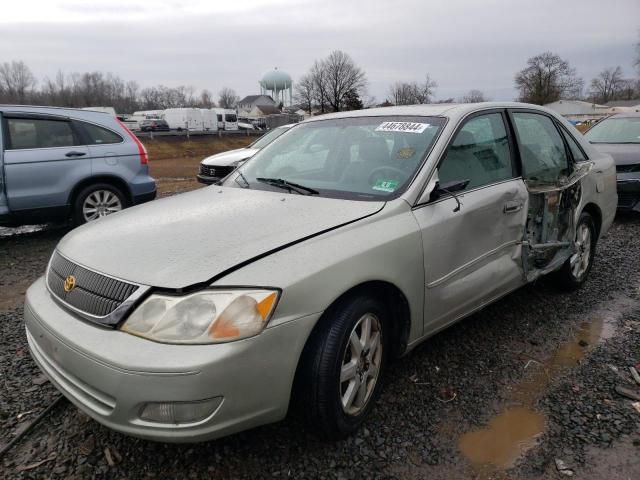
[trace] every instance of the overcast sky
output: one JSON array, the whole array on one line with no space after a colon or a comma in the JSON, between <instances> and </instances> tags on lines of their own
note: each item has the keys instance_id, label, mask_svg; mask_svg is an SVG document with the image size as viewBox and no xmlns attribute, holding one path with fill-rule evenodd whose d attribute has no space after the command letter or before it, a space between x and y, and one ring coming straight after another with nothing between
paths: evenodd
<instances>
[{"instance_id":1,"label":"overcast sky","mask_svg":"<svg viewBox=\"0 0 640 480\"><path fill-rule=\"evenodd\" d=\"M514 99L513 76L531 56L549 49L567 59L587 82L605 67L620 65L627 76L638 75L633 68L634 46L640 38L640 0L539 0L526 2L510 0L387 0L383 1L313 0L64 0L2 1L0 20L0 61L24 60L38 78L55 75L56 71L107 71L145 86L160 84L171 86L188 85L217 92L225 85L234 88L240 96L259 93L258 79L275 66L291 74L295 82L319 58L338 48L348 53L367 73L369 93L380 103L387 97L391 82L419 80L428 72L438 83L436 98L458 97L471 89L479 89L495 100Z\"/></svg>"}]
</instances>

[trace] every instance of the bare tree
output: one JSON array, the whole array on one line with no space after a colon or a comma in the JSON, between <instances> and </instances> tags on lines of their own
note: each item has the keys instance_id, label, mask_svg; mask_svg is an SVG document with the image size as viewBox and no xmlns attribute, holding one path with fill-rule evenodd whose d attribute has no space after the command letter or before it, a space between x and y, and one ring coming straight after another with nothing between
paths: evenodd
<instances>
[{"instance_id":1,"label":"bare tree","mask_svg":"<svg viewBox=\"0 0 640 480\"><path fill-rule=\"evenodd\" d=\"M328 101L328 96L327 92L328 86L327 77L327 73L324 67L324 62L316 60L311 69L309 74L311 77L313 84L313 88L315 100L320 109L321 114L326 112Z\"/></svg>"},{"instance_id":2,"label":"bare tree","mask_svg":"<svg viewBox=\"0 0 640 480\"><path fill-rule=\"evenodd\" d=\"M579 98L584 84L581 78L576 76L575 69L571 68L568 62L552 52L545 52L528 59L526 67L515 75L515 84L519 92L519 101L543 105L564 98Z\"/></svg>"},{"instance_id":3,"label":"bare tree","mask_svg":"<svg viewBox=\"0 0 640 480\"><path fill-rule=\"evenodd\" d=\"M431 78L429 74L426 74L425 81L419 84L414 84L414 91L415 99L417 104L426 104L431 103L435 88L438 86L437 82Z\"/></svg>"},{"instance_id":4,"label":"bare tree","mask_svg":"<svg viewBox=\"0 0 640 480\"><path fill-rule=\"evenodd\" d=\"M4 95L10 98L14 98L17 103L26 103L28 96L36 84L36 79L27 65L23 61L15 61L9 62L5 62L0 65L0 88L4 93Z\"/></svg>"},{"instance_id":5,"label":"bare tree","mask_svg":"<svg viewBox=\"0 0 640 480\"><path fill-rule=\"evenodd\" d=\"M482 91L476 89L472 89L460 98L460 103L478 103L487 101L487 99Z\"/></svg>"},{"instance_id":6,"label":"bare tree","mask_svg":"<svg viewBox=\"0 0 640 480\"><path fill-rule=\"evenodd\" d=\"M326 91L328 103L335 112L342 110L345 106L348 94L352 96L354 92L358 93L365 87L367 82L365 72L359 67L358 67L350 56L344 52L337 50L331 53L322 63L323 68L326 76Z\"/></svg>"},{"instance_id":7,"label":"bare tree","mask_svg":"<svg viewBox=\"0 0 640 480\"><path fill-rule=\"evenodd\" d=\"M215 107L215 102L213 101L213 97L211 92L207 89L203 89L201 93L200 94L200 106L203 108L211 108Z\"/></svg>"},{"instance_id":8,"label":"bare tree","mask_svg":"<svg viewBox=\"0 0 640 480\"><path fill-rule=\"evenodd\" d=\"M403 105L424 104L431 103L435 88L437 87L437 83L427 74L423 83L411 82L396 82L389 89L391 102L397 105Z\"/></svg>"},{"instance_id":9,"label":"bare tree","mask_svg":"<svg viewBox=\"0 0 640 480\"><path fill-rule=\"evenodd\" d=\"M599 73L598 76L591 81L590 92L592 98L597 102L602 103L606 103L616 98L622 88L623 76L621 66L607 68Z\"/></svg>"},{"instance_id":10,"label":"bare tree","mask_svg":"<svg viewBox=\"0 0 640 480\"><path fill-rule=\"evenodd\" d=\"M640 79L623 79L620 83L619 90L616 97L622 100L632 100L640 97Z\"/></svg>"},{"instance_id":11,"label":"bare tree","mask_svg":"<svg viewBox=\"0 0 640 480\"><path fill-rule=\"evenodd\" d=\"M391 103L398 105L411 105L417 103L415 96L415 84L410 83L406 82L397 82L390 86L389 90Z\"/></svg>"},{"instance_id":12,"label":"bare tree","mask_svg":"<svg viewBox=\"0 0 640 480\"><path fill-rule=\"evenodd\" d=\"M307 112L312 113L313 102L315 98L315 85L311 74L305 74L295 85L295 97L296 101L302 105Z\"/></svg>"},{"instance_id":13,"label":"bare tree","mask_svg":"<svg viewBox=\"0 0 640 480\"><path fill-rule=\"evenodd\" d=\"M239 98L234 90L228 87L224 87L219 93L219 99L218 103L221 108L225 108L227 109L234 108L239 100Z\"/></svg>"}]
</instances>

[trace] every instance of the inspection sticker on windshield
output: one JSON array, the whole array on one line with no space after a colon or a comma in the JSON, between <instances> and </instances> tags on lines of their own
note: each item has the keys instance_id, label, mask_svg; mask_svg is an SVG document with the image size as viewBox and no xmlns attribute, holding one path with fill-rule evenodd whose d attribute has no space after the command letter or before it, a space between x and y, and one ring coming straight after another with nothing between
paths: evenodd
<instances>
[{"instance_id":1,"label":"inspection sticker on windshield","mask_svg":"<svg viewBox=\"0 0 640 480\"><path fill-rule=\"evenodd\" d=\"M395 191L398 185L398 182L394 180L390 180L378 179L372 189L376 190L390 193Z\"/></svg>"},{"instance_id":2,"label":"inspection sticker on windshield","mask_svg":"<svg viewBox=\"0 0 640 480\"><path fill-rule=\"evenodd\" d=\"M431 125L426 123L402 122L384 122L375 129L376 131L391 132L416 133L421 133Z\"/></svg>"}]
</instances>

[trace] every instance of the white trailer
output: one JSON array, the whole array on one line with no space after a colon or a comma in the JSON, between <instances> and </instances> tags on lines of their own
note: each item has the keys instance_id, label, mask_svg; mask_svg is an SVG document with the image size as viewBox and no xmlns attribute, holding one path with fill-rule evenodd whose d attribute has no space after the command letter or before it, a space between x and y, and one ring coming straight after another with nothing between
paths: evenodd
<instances>
[{"instance_id":1,"label":"white trailer","mask_svg":"<svg viewBox=\"0 0 640 480\"><path fill-rule=\"evenodd\" d=\"M217 131L218 127L217 116L215 112L210 109L200 109L202 117L203 125L203 131Z\"/></svg>"},{"instance_id":2,"label":"white trailer","mask_svg":"<svg viewBox=\"0 0 640 480\"><path fill-rule=\"evenodd\" d=\"M203 123L202 114L198 108L172 108L164 110L163 117L171 129L182 131L182 130L195 131L203 131Z\"/></svg>"},{"instance_id":3,"label":"white trailer","mask_svg":"<svg viewBox=\"0 0 640 480\"><path fill-rule=\"evenodd\" d=\"M142 119L161 119L164 111L162 110L147 110L145 111L139 111L133 112L132 117L134 117Z\"/></svg>"}]
</instances>

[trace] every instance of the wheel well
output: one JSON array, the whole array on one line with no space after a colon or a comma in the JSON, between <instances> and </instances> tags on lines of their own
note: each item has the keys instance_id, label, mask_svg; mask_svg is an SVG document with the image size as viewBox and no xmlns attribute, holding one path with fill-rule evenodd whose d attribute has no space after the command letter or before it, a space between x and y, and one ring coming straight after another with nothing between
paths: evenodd
<instances>
[{"instance_id":1,"label":"wheel well","mask_svg":"<svg viewBox=\"0 0 640 480\"><path fill-rule=\"evenodd\" d=\"M72 208L79 193L85 188L91 185L101 183L109 184L121 190L126 196L126 200L131 204L132 198L130 189L125 181L118 177L106 175L100 175L87 178L78 183L73 189L69 197L69 204Z\"/></svg>"},{"instance_id":2,"label":"wheel well","mask_svg":"<svg viewBox=\"0 0 640 480\"><path fill-rule=\"evenodd\" d=\"M357 295L366 294L382 300L385 306L389 307L392 320L390 348L390 358L396 358L403 354L407 346L411 324L409 303L401 290L393 284L383 281L370 281L358 285L351 288L334 300L321 316L307 339L297 364L291 395L291 406L299 413L303 413L304 407L301 403L300 395L302 384L306 381L301 374L305 369L305 365L309 360L309 348L321 327L330 320L333 312L340 307L342 303Z\"/></svg>"},{"instance_id":3,"label":"wheel well","mask_svg":"<svg viewBox=\"0 0 640 480\"><path fill-rule=\"evenodd\" d=\"M330 306L326 309L314 328L309 338L315 334L321 324L330 320L331 315L335 309L339 308L342 303L357 295L366 294L382 300L383 304L388 308L392 321L390 327L391 340L390 345L392 357L398 357L403 353L407 345L411 324L409 304L403 292L397 287L391 283L383 281L370 281L358 285L351 288L345 292L332 302Z\"/></svg>"},{"instance_id":4,"label":"wheel well","mask_svg":"<svg viewBox=\"0 0 640 480\"><path fill-rule=\"evenodd\" d=\"M602 222L602 213L600 209L596 204L592 203L587 203L582 211L589 213L593 218L596 230L596 237L599 238Z\"/></svg>"}]
</instances>

